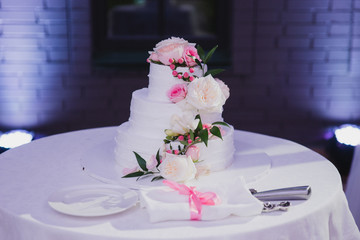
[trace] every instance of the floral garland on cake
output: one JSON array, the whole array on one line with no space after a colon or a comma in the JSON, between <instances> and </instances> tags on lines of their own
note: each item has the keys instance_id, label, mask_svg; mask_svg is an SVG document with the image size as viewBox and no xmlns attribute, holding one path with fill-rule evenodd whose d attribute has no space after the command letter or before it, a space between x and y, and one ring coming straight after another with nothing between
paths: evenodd
<instances>
[{"instance_id":1,"label":"floral garland on cake","mask_svg":"<svg viewBox=\"0 0 360 240\"><path fill-rule=\"evenodd\" d=\"M200 115L204 113L221 113L226 100L229 96L229 89L224 82L212 76L223 71L222 69L218 69L210 70L205 73L205 66L212 56L218 46L216 46L205 55L204 50L198 45L195 49L195 44L189 42L181 38L172 37L158 43L153 50L149 54L148 62L169 66L172 71L173 77L184 80L184 83L176 84L168 90L167 95L170 101L183 109L184 116L173 115L171 119L171 129L165 129L166 138L163 140L164 144L158 151L157 154L146 160L139 155L138 153L134 152L138 166L132 169L124 169L124 178L136 177L139 178L151 175L155 175L152 180L166 179L177 182L184 182L193 179L208 170L195 165L201 162L199 144L204 143L207 147L209 139L218 138L222 139L225 132L223 126L230 127L227 123L223 122L203 123ZM197 76L193 74L197 66L202 69L202 76ZM188 72L182 72L176 71L178 67L188 68Z\"/></svg>"}]
</instances>

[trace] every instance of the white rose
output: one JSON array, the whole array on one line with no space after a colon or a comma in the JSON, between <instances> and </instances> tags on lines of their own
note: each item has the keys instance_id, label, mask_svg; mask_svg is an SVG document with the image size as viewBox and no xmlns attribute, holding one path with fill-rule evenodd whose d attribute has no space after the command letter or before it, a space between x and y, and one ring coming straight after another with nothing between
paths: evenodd
<instances>
[{"instance_id":1,"label":"white rose","mask_svg":"<svg viewBox=\"0 0 360 240\"><path fill-rule=\"evenodd\" d=\"M171 129L170 130L176 135L181 135L187 133L191 128L191 130L195 130L199 122L199 119L195 119L195 118L196 117L191 114L185 114L181 117L177 116L179 115L174 114L173 116L172 114L170 125L171 125Z\"/></svg>"},{"instance_id":2,"label":"white rose","mask_svg":"<svg viewBox=\"0 0 360 240\"><path fill-rule=\"evenodd\" d=\"M228 86L221 80L217 78L215 78L216 81L219 85L226 99L228 99L230 95L230 90Z\"/></svg>"},{"instance_id":3,"label":"white rose","mask_svg":"<svg viewBox=\"0 0 360 240\"><path fill-rule=\"evenodd\" d=\"M186 155L178 155L167 153L165 153L164 157L161 164L159 165L160 175L166 179L177 182L183 182L191 180L195 178L196 173L196 169L195 165L192 160L191 157L187 157Z\"/></svg>"},{"instance_id":4,"label":"white rose","mask_svg":"<svg viewBox=\"0 0 360 240\"><path fill-rule=\"evenodd\" d=\"M222 106L225 104L226 98L218 82L210 75L205 77L197 78L188 85L188 93L185 99L189 103L198 109L207 112L217 112L222 113Z\"/></svg>"}]
</instances>

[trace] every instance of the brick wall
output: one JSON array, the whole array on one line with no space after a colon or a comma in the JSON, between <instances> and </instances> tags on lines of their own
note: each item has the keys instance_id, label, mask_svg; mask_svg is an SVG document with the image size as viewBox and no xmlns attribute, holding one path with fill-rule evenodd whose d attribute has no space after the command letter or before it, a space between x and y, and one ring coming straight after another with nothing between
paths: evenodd
<instances>
[{"instance_id":1,"label":"brick wall","mask_svg":"<svg viewBox=\"0 0 360 240\"><path fill-rule=\"evenodd\" d=\"M327 127L347 122L360 123L360 0L314 0L310 1L288 0L238 0L233 2L232 50L233 48L233 68L220 77L231 87L232 95L225 107L224 118L238 129L243 129L286 138L306 144L319 140ZM91 63L91 28L89 0L0 0L0 129L24 128L51 133L55 133L80 129L113 125L118 125L128 119L131 92L139 88L147 86L147 70L135 72L124 72L94 68Z\"/></svg>"}]
</instances>

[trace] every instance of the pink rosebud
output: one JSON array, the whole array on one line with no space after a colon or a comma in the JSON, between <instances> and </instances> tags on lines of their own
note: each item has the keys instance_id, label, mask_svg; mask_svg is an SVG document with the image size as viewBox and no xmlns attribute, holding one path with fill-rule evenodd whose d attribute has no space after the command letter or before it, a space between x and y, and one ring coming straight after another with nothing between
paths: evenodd
<instances>
[{"instance_id":1,"label":"pink rosebud","mask_svg":"<svg viewBox=\"0 0 360 240\"><path fill-rule=\"evenodd\" d=\"M183 77L181 76L183 75L179 74L177 75L178 79L181 79Z\"/></svg>"},{"instance_id":2,"label":"pink rosebud","mask_svg":"<svg viewBox=\"0 0 360 240\"><path fill-rule=\"evenodd\" d=\"M172 73L173 76L176 77L178 73L176 73L178 72L174 70Z\"/></svg>"},{"instance_id":3,"label":"pink rosebud","mask_svg":"<svg viewBox=\"0 0 360 240\"><path fill-rule=\"evenodd\" d=\"M190 73L194 73L195 69L194 71L194 68L189 68Z\"/></svg>"},{"instance_id":4,"label":"pink rosebud","mask_svg":"<svg viewBox=\"0 0 360 240\"><path fill-rule=\"evenodd\" d=\"M173 71L175 69L175 65L173 64L171 64L170 67Z\"/></svg>"},{"instance_id":5,"label":"pink rosebud","mask_svg":"<svg viewBox=\"0 0 360 240\"><path fill-rule=\"evenodd\" d=\"M189 80L192 82L194 79L194 77L192 76L190 76Z\"/></svg>"},{"instance_id":6,"label":"pink rosebud","mask_svg":"<svg viewBox=\"0 0 360 240\"><path fill-rule=\"evenodd\" d=\"M183 58L179 58L178 61L179 65L180 64L184 63L184 59Z\"/></svg>"},{"instance_id":7,"label":"pink rosebud","mask_svg":"<svg viewBox=\"0 0 360 240\"><path fill-rule=\"evenodd\" d=\"M174 62L174 59L170 58L169 61L171 64Z\"/></svg>"},{"instance_id":8,"label":"pink rosebud","mask_svg":"<svg viewBox=\"0 0 360 240\"><path fill-rule=\"evenodd\" d=\"M189 76L189 75L186 71L183 75L184 78L188 78Z\"/></svg>"},{"instance_id":9,"label":"pink rosebud","mask_svg":"<svg viewBox=\"0 0 360 240\"><path fill-rule=\"evenodd\" d=\"M203 129L211 129L212 127L212 125L210 124L203 124Z\"/></svg>"},{"instance_id":10,"label":"pink rosebud","mask_svg":"<svg viewBox=\"0 0 360 240\"><path fill-rule=\"evenodd\" d=\"M176 156L177 155L180 153L179 150L173 150L173 152Z\"/></svg>"},{"instance_id":11,"label":"pink rosebud","mask_svg":"<svg viewBox=\"0 0 360 240\"><path fill-rule=\"evenodd\" d=\"M187 85L185 84L177 84L173 86L172 86L167 93L167 95L171 102L176 103L185 99L185 98L187 94Z\"/></svg>"},{"instance_id":12,"label":"pink rosebud","mask_svg":"<svg viewBox=\"0 0 360 240\"><path fill-rule=\"evenodd\" d=\"M172 154L172 150L168 150L165 152Z\"/></svg>"},{"instance_id":13,"label":"pink rosebud","mask_svg":"<svg viewBox=\"0 0 360 240\"><path fill-rule=\"evenodd\" d=\"M179 141L183 141L184 140L184 136L180 135L178 138Z\"/></svg>"},{"instance_id":14,"label":"pink rosebud","mask_svg":"<svg viewBox=\"0 0 360 240\"><path fill-rule=\"evenodd\" d=\"M146 60L149 64L150 62L150 60L149 58Z\"/></svg>"},{"instance_id":15,"label":"pink rosebud","mask_svg":"<svg viewBox=\"0 0 360 240\"><path fill-rule=\"evenodd\" d=\"M186 152L186 154L185 155L189 157L190 156L193 161L195 161L199 160L200 156L200 149L195 145L191 145L193 146L190 146Z\"/></svg>"},{"instance_id":16,"label":"pink rosebud","mask_svg":"<svg viewBox=\"0 0 360 240\"><path fill-rule=\"evenodd\" d=\"M188 144L191 144L192 142L192 140L190 139L188 139Z\"/></svg>"}]
</instances>

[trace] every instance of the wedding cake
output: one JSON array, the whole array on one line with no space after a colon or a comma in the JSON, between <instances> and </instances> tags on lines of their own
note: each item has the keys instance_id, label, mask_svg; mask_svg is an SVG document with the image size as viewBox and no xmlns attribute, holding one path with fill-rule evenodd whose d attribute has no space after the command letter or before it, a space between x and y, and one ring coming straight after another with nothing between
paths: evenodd
<instances>
[{"instance_id":1,"label":"wedding cake","mask_svg":"<svg viewBox=\"0 0 360 240\"><path fill-rule=\"evenodd\" d=\"M150 66L148 87L134 91L132 95L129 120L118 127L115 139L116 144L115 151L115 160L124 177L141 177L154 174L154 180L164 178L179 182L183 182L211 172L225 169L232 163L235 150L233 140L234 128L224 122L222 116L223 106L229 95L229 89L222 81L212 76L212 71L208 71L206 64L216 48L212 49L206 56L202 48L181 38L172 37L158 43L148 58Z\"/></svg>"}]
</instances>

